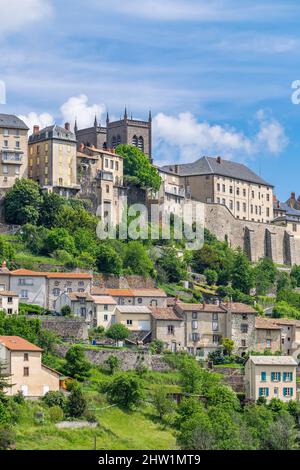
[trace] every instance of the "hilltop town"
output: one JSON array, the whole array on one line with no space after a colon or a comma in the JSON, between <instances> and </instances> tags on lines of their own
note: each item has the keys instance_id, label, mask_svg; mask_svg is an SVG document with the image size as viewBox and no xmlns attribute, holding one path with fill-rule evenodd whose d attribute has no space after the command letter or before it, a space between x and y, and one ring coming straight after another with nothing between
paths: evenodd
<instances>
[{"instance_id":1,"label":"hilltop town","mask_svg":"<svg viewBox=\"0 0 300 470\"><path fill-rule=\"evenodd\" d=\"M152 116L143 122L129 117L125 108L123 119L112 122L107 114L106 127L101 126L96 117L92 127L79 130L77 124L54 125L41 129L35 125L31 136L26 124L17 116L0 114L0 203L1 207L0 244L0 423L5 431L0 432L0 445L15 448L90 448L94 438L107 448L185 449L298 449L299 420L300 296L300 201L293 192L285 203L276 199L274 186L242 164L216 157L201 156L187 164L171 163L160 168L156 165L152 145ZM104 226L113 226L119 234L125 219L131 221L130 204L140 204L147 208L156 204L170 218L170 239L160 237L163 224L159 218L157 238L101 239L97 236L99 220ZM187 237L176 238L176 220L181 220L185 204L203 211L204 239L201 248L190 250ZM129 210L122 213L121 202L126 196ZM153 229L153 220L146 221L146 231ZM57 443L51 442L54 435L59 436ZM138 433L145 429L144 440Z\"/></svg>"}]
</instances>

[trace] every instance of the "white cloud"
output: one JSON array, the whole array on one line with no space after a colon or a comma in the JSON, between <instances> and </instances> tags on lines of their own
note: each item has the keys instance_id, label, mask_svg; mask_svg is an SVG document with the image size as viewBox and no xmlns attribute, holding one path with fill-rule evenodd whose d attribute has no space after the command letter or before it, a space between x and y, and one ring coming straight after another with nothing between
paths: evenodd
<instances>
[{"instance_id":1,"label":"white cloud","mask_svg":"<svg viewBox=\"0 0 300 470\"><path fill-rule=\"evenodd\" d=\"M30 135L32 133L34 125L38 125L41 129L45 127L54 123L54 119L52 115L48 113L37 114L36 112L31 112L27 115L19 115L19 118L23 120L26 123L30 130L29 131Z\"/></svg>"},{"instance_id":2,"label":"white cloud","mask_svg":"<svg viewBox=\"0 0 300 470\"><path fill-rule=\"evenodd\" d=\"M80 95L69 98L61 107L60 109L64 121L71 123L72 126L77 119L78 128L91 127L94 122L95 116L97 116L98 122L102 119L106 108L103 104L98 104L88 105L88 97L85 95Z\"/></svg>"},{"instance_id":3,"label":"white cloud","mask_svg":"<svg viewBox=\"0 0 300 470\"><path fill-rule=\"evenodd\" d=\"M247 136L242 132L238 132L236 129L218 125L212 125L207 122L198 122L194 116L188 112L179 114L178 116L169 116L162 113L158 114L154 119L154 134L156 153L156 158L162 163L170 163L176 154L179 162L188 162L203 155L223 155L225 158L243 160L250 157L253 157L260 152L272 154L278 154L284 149L288 142L286 135L284 130L278 121L268 119L261 110L257 114L257 118L259 122L259 128L258 133L253 136Z\"/></svg>"},{"instance_id":4,"label":"white cloud","mask_svg":"<svg viewBox=\"0 0 300 470\"><path fill-rule=\"evenodd\" d=\"M1 22L0 35L16 31L20 31L20 29L28 24L41 20L52 14L52 7L49 0L0 0Z\"/></svg>"}]
</instances>

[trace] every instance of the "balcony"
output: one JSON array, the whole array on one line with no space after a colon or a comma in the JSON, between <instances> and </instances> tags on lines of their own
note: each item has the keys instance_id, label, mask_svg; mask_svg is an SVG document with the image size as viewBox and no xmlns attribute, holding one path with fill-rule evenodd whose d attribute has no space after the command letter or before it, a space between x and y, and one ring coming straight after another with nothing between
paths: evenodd
<instances>
[{"instance_id":1,"label":"balcony","mask_svg":"<svg viewBox=\"0 0 300 470\"><path fill-rule=\"evenodd\" d=\"M100 171L99 170L97 177L98 179L106 181L110 181L113 182L113 173L106 171L102 171L104 170Z\"/></svg>"},{"instance_id":2,"label":"balcony","mask_svg":"<svg viewBox=\"0 0 300 470\"><path fill-rule=\"evenodd\" d=\"M173 195L180 197L185 197L185 190L183 187L179 187L167 185L165 187L165 193Z\"/></svg>"},{"instance_id":3,"label":"balcony","mask_svg":"<svg viewBox=\"0 0 300 470\"><path fill-rule=\"evenodd\" d=\"M2 162L6 164L14 164L21 165L23 162L23 155L18 153L5 151L2 151Z\"/></svg>"}]
</instances>

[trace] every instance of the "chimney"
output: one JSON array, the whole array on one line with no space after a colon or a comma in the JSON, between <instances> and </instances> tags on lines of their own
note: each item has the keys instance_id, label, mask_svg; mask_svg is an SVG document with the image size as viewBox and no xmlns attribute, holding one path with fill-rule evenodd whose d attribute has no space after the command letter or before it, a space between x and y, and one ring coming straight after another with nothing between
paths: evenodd
<instances>
[{"instance_id":1,"label":"chimney","mask_svg":"<svg viewBox=\"0 0 300 470\"><path fill-rule=\"evenodd\" d=\"M294 200L296 199L296 195L295 192L291 192L291 199Z\"/></svg>"},{"instance_id":2,"label":"chimney","mask_svg":"<svg viewBox=\"0 0 300 470\"><path fill-rule=\"evenodd\" d=\"M70 123L67 122L64 124L65 130L70 131Z\"/></svg>"},{"instance_id":3,"label":"chimney","mask_svg":"<svg viewBox=\"0 0 300 470\"><path fill-rule=\"evenodd\" d=\"M216 159L218 164L221 164L221 157L219 156L218 155L217 159Z\"/></svg>"},{"instance_id":4,"label":"chimney","mask_svg":"<svg viewBox=\"0 0 300 470\"><path fill-rule=\"evenodd\" d=\"M178 173L179 165L178 167L177 163L174 167L174 171L177 175Z\"/></svg>"},{"instance_id":5,"label":"chimney","mask_svg":"<svg viewBox=\"0 0 300 470\"><path fill-rule=\"evenodd\" d=\"M38 125L34 125L33 128L33 132L34 134L38 134L40 129Z\"/></svg>"}]
</instances>

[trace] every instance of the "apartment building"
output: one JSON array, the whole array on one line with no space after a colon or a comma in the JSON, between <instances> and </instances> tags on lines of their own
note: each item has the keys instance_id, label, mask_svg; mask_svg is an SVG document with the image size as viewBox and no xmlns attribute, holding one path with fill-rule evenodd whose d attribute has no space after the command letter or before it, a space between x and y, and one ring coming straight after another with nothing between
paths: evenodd
<instances>
[{"instance_id":1,"label":"apartment building","mask_svg":"<svg viewBox=\"0 0 300 470\"><path fill-rule=\"evenodd\" d=\"M225 160L220 157L215 158L211 157L203 157L195 162L186 164L163 166L161 170L180 176L187 193L191 198L204 203L212 203L221 204L227 207L234 217L244 220L265 223L270 223L273 219L273 186L267 182L243 164Z\"/></svg>"},{"instance_id":2,"label":"apartment building","mask_svg":"<svg viewBox=\"0 0 300 470\"><path fill-rule=\"evenodd\" d=\"M5 364L5 371L9 376L11 387L5 389L5 393L10 396L15 395L21 391L25 397L41 397L50 391L58 391L60 387L60 373L42 364L42 349L22 338L17 336L0 336L0 361Z\"/></svg>"},{"instance_id":3,"label":"apartment building","mask_svg":"<svg viewBox=\"0 0 300 470\"><path fill-rule=\"evenodd\" d=\"M15 115L0 114L0 150L1 154L0 171L0 192L3 196L6 190L13 186L17 178L27 177L28 165L28 131L29 129L25 123Z\"/></svg>"},{"instance_id":4,"label":"apartment building","mask_svg":"<svg viewBox=\"0 0 300 470\"><path fill-rule=\"evenodd\" d=\"M160 307L151 307L151 321L152 341L157 340L163 341L165 347L173 352L177 352L184 349L185 341L185 331L183 317L176 313L174 309L170 307L158 308Z\"/></svg>"},{"instance_id":5,"label":"apartment building","mask_svg":"<svg viewBox=\"0 0 300 470\"><path fill-rule=\"evenodd\" d=\"M81 188L78 197L91 200L94 211L101 220L114 225L119 224L122 219L122 210L121 197L126 195L126 190L123 185L123 157L115 153L114 149L110 150L97 149L96 147L88 147L81 144L80 149L77 153L78 175L77 182Z\"/></svg>"},{"instance_id":6,"label":"apartment building","mask_svg":"<svg viewBox=\"0 0 300 470\"><path fill-rule=\"evenodd\" d=\"M276 398L286 402L297 398L296 389L296 376L297 362L292 356L250 356L245 365L245 376L246 398L256 401L259 398L264 398L269 402L272 398Z\"/></svg>"},{"instance_id":7,"label":"apartment building","mask_svg":"<svg viewBox=\"0 0 300 470\"><path fill-rule=\"evenodd\" d=\"M274 319L273 321L276 326L281 329L281 346L282 354L297 356L300 352L300 321L291 319Z\"/></svg>"},{"instance_id":8,"label":"apartment building","mask_svg":"<svg viewBox=\"0 0 300 470\"><path fill-rule=\"evenodd\" d=\"M73 196L79 191L80 187L77 183L77 145L76 136L70 131L70 126L67 122L64 128L55 124L40 130L39 126L34 126L33 133L29 138L28 147L29 157L28 176L37 182L44 188L50 191L53 191L65 197Z\"/></svg>"},{"instance_id":9,"label":"apartment building","mask_svg":"<svg viewBox=\"0 0 300 470\"><path fill-rule=\"evenodd\" d=\"M24 269L20 269L13 271L7 271L5 268L4 272L0 269L0 283L2 290L13 291L18 295L21 302L38 305L51 311L55 311L55 303L59 296L64 292L70 293L75 292L83 293L84 292L90 292L92 283L92 275L85 273L70 273L48 272L40 272Z\"/></svg>"},{"instance_id":10,"label":"apartment building","mask_svg":"<svg viewBox=\"0 0 300 470\"><path fill-rule=\"evenodd\" d=\"M151 198L158 202L159 205L163 206L165 213L172 214L176 215L180 217L182 216L183 205L188 195L184 185L184 178L173 172L168 171L160 168L157 168L159 175L161 179L161 186L159 190L156 194L152 195Z\"/></svg>"}]
</instances>

